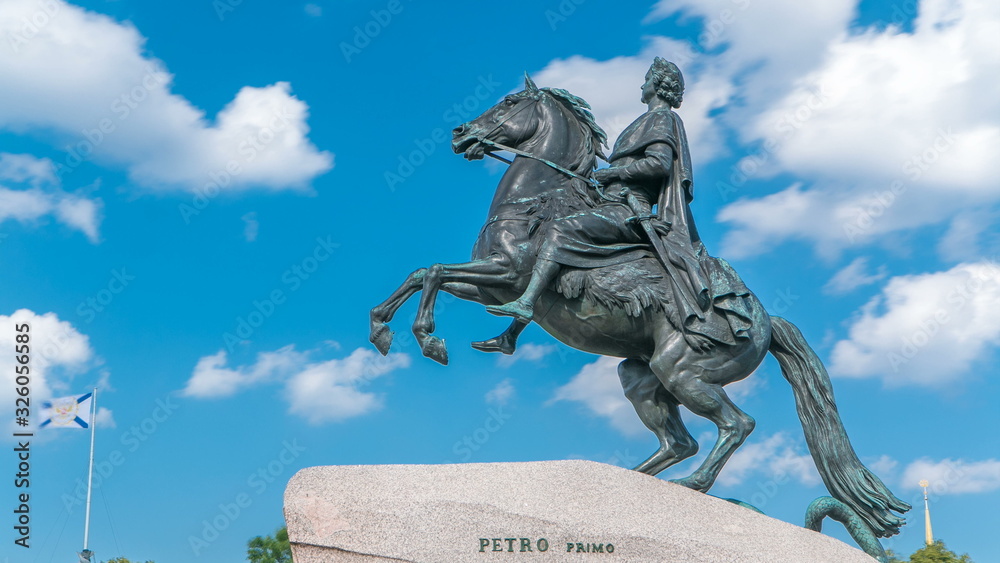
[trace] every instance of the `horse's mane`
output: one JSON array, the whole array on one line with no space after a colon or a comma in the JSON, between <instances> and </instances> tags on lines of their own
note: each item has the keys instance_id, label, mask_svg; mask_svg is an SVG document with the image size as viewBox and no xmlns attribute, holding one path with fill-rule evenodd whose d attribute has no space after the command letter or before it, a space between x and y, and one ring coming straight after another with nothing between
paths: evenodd
<instances>
[{"instance_id":1,"label":"horse's mane","mask_svg":"<svg viewBox=\"0 0 1000 563\"><path fill-rule=\"evenodd\" d=\"M570 111L584 131L586 140L583 151L576 160L584 173L588 173L596 167L596 158L600 157L603 161L607 159L600 147L607 147L607 136L605 132L596 122L591 110L591 106L583 99L563 89L546 87L540 89L548 93Z\"/></svg>"}]
</instances>

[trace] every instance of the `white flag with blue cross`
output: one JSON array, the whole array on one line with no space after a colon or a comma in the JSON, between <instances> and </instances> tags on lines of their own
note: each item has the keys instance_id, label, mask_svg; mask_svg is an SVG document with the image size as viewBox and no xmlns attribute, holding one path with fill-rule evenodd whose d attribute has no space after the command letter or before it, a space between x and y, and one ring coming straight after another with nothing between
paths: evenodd
<instances>
[{"instance_id":1,"label":"white flag with blue cross","mask_svg":"<svg viewBox=\"0 0 1000 563\"><path fill-rule=\"evenodd\" d=\"M42 403L42 414L43 421L39 427L62 428L90 428L92 392L79 396L56 398Z\"/></svg>"}]
</instances>

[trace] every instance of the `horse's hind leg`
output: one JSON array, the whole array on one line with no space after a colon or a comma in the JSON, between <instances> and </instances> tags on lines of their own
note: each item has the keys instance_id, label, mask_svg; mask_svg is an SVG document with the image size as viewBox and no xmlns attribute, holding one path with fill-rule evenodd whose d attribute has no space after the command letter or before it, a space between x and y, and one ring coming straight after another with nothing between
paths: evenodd
<instances>
[{"instance_id":1,"label":"horse's hind leg","mask_svg":"<svg viewBox=\"0 0 1000 563\"><path fill-rule=\"evenodd\" d=\"M396 289L390 297L370 311L370 340L376 347L382 355L387 355L391 346L394 333L389 328L387 324L398 310L411 296L422 288L426 268L422 268L411 273L400 287Z\"/></svg>"},{"instance_id":2,"label":"horse's hind leg","mask_svg":"<svg viewBox=\"0 0 1000 563\"><path fill-rule=\"evenodd\" d=\"M651 366L666 388L680 403L696 414L714 422L718 428L718 438L712 450L698 469L691 476L673 481L689 488L704 492L708 491L714 483L725 463L750 434L755 426L754 419L739 409L728 397L721 385L707 383L701 380L694 370L681 367L679 362L668 361L662 354L653 359Z\"/></svg>"},{"instance_id":3,"label":"horse's hind leg","mask_svg":"<svg viewBox=\"0 0 1000 563\"><path fill-rule=\"evenodd\" d=\"M634 359L627 359L619 364L618 372L626 396L632 403L640 419L657 437L660 443L660 448L646 460L633 469L637 471L653 475L695 454L699 446L683 424L676 399L668 393L661 382L651 370L648 363Z\"/></svg>"}]
</instances>

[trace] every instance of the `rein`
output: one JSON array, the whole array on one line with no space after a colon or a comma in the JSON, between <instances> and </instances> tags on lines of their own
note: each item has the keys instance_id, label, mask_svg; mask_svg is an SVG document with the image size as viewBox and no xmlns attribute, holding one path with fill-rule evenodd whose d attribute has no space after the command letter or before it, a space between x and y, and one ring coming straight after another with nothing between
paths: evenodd
<instances>
[{"instance_id":1,"label":"rein","mask_svg":"<svg viewBox=\"0 0 1000 563\"><path fill-rule=\"evenodd\" d=\"M585 182L593 187L601 198L610 201L618 201L606 195L601 184L591 177L585 177L555 163L551 161L513 147L498 143L486 138L524 109L538 102L538 98L534 98L531 104L525 105L498 121L494 127L483 135L474 137L479 143L496 149L510 152L516 155L535 160L544 164L565 175ZM513 162L490 152L485 153L490 156L507 164L511 164Z\"/></svg>"},{"instance_id":2,"label":"rein","mask_svg":"<svg viewBox=\"0 0 1000 563\"><path fill-rule=\"evenodd\" d=\"M595 179L582 176L571 171L551 161L521 150L501 144L485 138L482 138L478 141L483 144L521 156L538 161L566 175L586 182L599 190L602 189L600 185ZM505 159L501 159L504 161L510 163Z\"/></svg>"}]
</instances>

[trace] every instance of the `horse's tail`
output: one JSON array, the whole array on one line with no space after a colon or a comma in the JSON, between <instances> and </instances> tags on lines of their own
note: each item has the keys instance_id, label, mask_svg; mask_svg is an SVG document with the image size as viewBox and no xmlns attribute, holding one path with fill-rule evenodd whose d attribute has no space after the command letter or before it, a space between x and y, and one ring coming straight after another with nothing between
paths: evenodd
<instances>
[{"instance_id":1,"label":"horse's tail","mask_svg":"<svg viewBox=\"0 0 1000 563\"><path fill-rule=\"evenodd\" d=\"M905 519L891 512L905 513L911 507L891 493L881 480L861 463L850 443L837 409L829 376L820 359L807 343L799 330L791 323L779 317L772 317L772 338L769 351L777 358L784 376L792 386L799 418L802 424L807 444L822 479L831 495L844 503L857 513L878 537L887 537L897 534Z\"/></svg>"}]
</instances>

